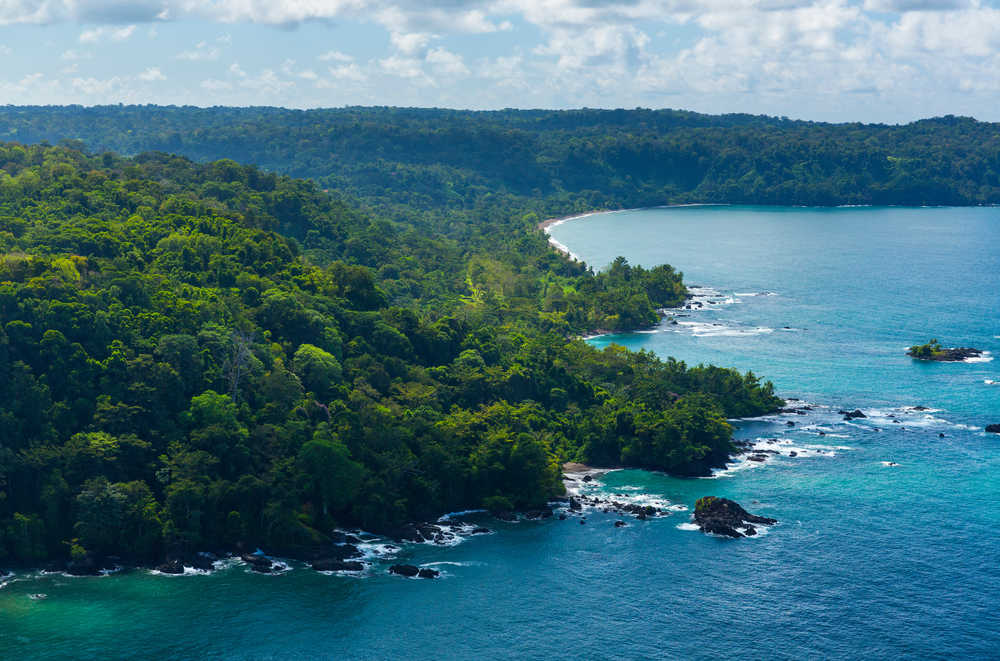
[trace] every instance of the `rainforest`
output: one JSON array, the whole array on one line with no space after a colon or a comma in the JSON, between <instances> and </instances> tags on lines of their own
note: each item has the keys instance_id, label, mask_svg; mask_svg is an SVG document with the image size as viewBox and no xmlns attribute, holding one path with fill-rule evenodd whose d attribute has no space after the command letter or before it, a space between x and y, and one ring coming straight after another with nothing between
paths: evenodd
<instances>
[{"instance_id":1,"label":"rainforest","mask_svg":"<svg viewBox=\"0 0 1000 661\"><path fill-rule=\"evenodd\" d=\"M659 320L659 310L683 304L687 293L680 274L668 266L641 268L619 258L595 271L552 250L528 204L484 204L482 216L428 204L407 207L408 184L373 196L354 186L340 191L225 159L202 163L160 152L125 157L72 143L57 145L0 144L0 563L27 566L113 557L122 562L151 564L172 553L260 548L294 557L329 543L330 530L345 524L379 532L469 507L505 511L537 507L564 493L560 465L567 460L646 467L683 475L705 474L732 450L729 418L765 414L782 405L770 385L751 373L684 363L614 346L599 352L578 338L591 331L645 328Z\"/></svg>"}]
</instances>

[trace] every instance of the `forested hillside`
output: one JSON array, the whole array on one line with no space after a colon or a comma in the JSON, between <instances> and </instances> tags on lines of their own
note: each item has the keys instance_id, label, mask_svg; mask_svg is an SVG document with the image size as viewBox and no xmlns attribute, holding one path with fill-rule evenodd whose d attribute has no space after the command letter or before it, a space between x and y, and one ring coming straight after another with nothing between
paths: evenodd
<instances>
[{"instance_id":1,"label":"forested hillside","mask_svg":"<svg viewBox=\"0 0 1000 661\"><path fill-rule=\"evenodd\" d=\"M27 142L79 139L91 150L134 154L151 150L169 151L204 161L227 158L319 182L322 187L346 191L385 213L419 224L423 215L449 212L451 236L470 242L482 237L482 220L498 227L521 221L525 212L542 217L592 209L646 206L685 202L826 205L852 204L955 205L1000 203L1000 125L947 116L903 125L827 124L743 115L714 116L670 110L605 110L475 112L425 109L357 108L300 111L269 108L190 108L145 106L0 108L0 138ZM424 217L426 227L443 227Z\"/></svg>"},{"instance_id":2,"label":"forested hillside","mask_svg":"<svg viewBox=\"0 0 1000 661\"><path fill-rule=\"evenodd\" d=\"M483 230L474 243L458 241L463 231L420 232L420 217L401 223L354 209L313 184L223 160L201 165L177 156L146 154L130 160L110 154L89 155L71 148L0 144L0 561L33 563L48 559L113 554L135 561L155 561L169 551L259 546L290 555L323 542L334 526L348 524L384 531L451 510L483 506L496 510L533 507L562 491L558 465L567 458L637 465L694 475L723 460L730 449L729 417L765 413L780 405L770 385L726 369L685 365L613 348L599 352L572 336L592 328L628 328L652 323L657 307L678 303L685 294L680 275L668 267L641 269L619 260L597 276L549 249L540 233ZM424 219L445 226L448 218L438 210Z\"/></svg>"}]
</instances>

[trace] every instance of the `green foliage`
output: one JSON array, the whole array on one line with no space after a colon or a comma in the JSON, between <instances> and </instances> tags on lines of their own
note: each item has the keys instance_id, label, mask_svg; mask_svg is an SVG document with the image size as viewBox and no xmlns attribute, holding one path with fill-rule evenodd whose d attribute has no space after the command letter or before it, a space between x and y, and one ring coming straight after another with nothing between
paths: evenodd
<instances>
[{"instance_id":1,"label":"green foliage","mask_svg":"<svg viewBox=\"0 0 1000 661\"><path fill-rule=\"evenodd\" d=\"M706 496L698 499L695 504L695 511L697 512L704 511L711 508L712 504L717 500L717 497L711 496Z\"/></svg>"},{"instance_id":2,"label":"green foliage","mask_svg":"<svg viewBox=\"0 0 1000 661\"><path fill-rule=\"evenodd\" d=\"M405 218L463 241L483 239L482 220L512 229L546 218L591 210L693 202L817 205L858 204L995 204L1000 202L1000 135L996 124L950 115L901 125L832 124L736 114L715 116L675 110L507 110L487 112L402 108L350 108L301 111L270 108L211 108L134 106L10 108L0 109L0 133L23 143L56 142L68 136L78 137L93 149L135 154L151 151L178 153L204 162L225 158L320 182L324 188L348 192L387 212L386 217ZM228 160L210 172L211 180L198 190L208 199L226 201L244 186L270 183ZM42 183L30 174L13 173L3 187L29 194ZM303 217L309 209L283 197L281 209L289 216ZM450 216L448 225L433 222L442 210ZM8 160L17 163L29 157L13 151Z\"/></svg>"},{"instance_id":3,"label":"green foliage","mask_svg":"<svg viewBox=\"0 0 1000 661\"><path fill-rule=\"evenodd\" d=\"M753 376L609 348L598 352L574 336L592 328L626 329L655 322L657 308L678 304L686 294L680 275L668 267L642 268L620 260L596 275L552 252L543 237L492 209L474 241L458 242L467 227L445 237L422 230L422 223L447 223L447 215L418 215L411 221L356 211L309 183L222 161L203 165L165 154L93 157L66 147L0 145L0 324L0 558L30 563L80 550L149 560L175 549L226 548L240 543L290 551L319 544L336 524L380 530L457 509L533 507L562 492L559 464L573 458L613 464L628 462L685 474L700 472L728 448L730 430L724 418L772 412L781 402Z\"/></svg>"},{"instance_id":4,"label":"green foliage","mask_svg":"<svg viewBox=\"0 0 1000 661\"><path fill-rule=\"evenodd\" d=\"M910 347L908 352L911 357L922 359L930 359L936 356L943 355L945 352L937 339L931 339L929 342L922 345L915 345Z\"/></svg>"},{"instance_id":5,"label":"green foliage","mask_svg":"<svg viewBox=\"0 0 1000 661\"><path fill-rule=\"evenodd\" d=\"M316 432L314 438L302 446L298 453L298 465L307 478L305 486L307 494L313 496L322 506L322 515L347 511L357 498L366 475L365 467L351 459L349 449L338 441L326 439L325 429Z\"/></svg>"},{"instance_id":6,"label":"green foliage","mask_svg":"<svg viewBox=\"0 0 1000 661\"><path fill-rule=\"evenodd\" d=\"M335 356L313 345L304 343L300 345L293 358L293 370L307 390L314 393L322 400L328 400L335 390L342 377L341 365Z\"/></svg>"}]
</instances>

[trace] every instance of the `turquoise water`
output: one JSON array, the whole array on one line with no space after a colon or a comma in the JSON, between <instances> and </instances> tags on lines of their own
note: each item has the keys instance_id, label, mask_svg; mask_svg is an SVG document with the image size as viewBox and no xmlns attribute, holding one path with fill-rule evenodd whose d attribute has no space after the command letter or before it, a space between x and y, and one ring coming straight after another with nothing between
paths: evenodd
<instances>
[{"instance_id":1,"label":"turquoise water","mask_svg":"<svg viewBox=\"0 0 1000 661\"><path fill-rule=\"evenodd\" d=\"M615 515L589 512L586 526L574 521L483 522L498 531L451 547L409 546L395 560L435 566L446 574L435 582L386 576L383 564L365 577L326 576L298 566L278 576L258 576L238 565L206 576L165 577L138 571L98 578L24 574L0 587L0 658L436 659L441 658L841 658L994 658L1000 654L1000 554L995 532L1000 524L1000 437L982 433L983 425L1000 420L999 362L921 364L904 357L904 347L936 336L946 345L971 345L1000 355L1000 209L826 209L696 207L609 213L555 226L553 236L598 267L621 253L637 264L672 263L700 286L704 310L685 311L653 332L595 338L686 360L737 366L771 378L784 396L803 398L815 407L806 414L739 422L737 435L783 453L763 464L737 463L716 478L684 480L638 471L611 472L595 489L689 506L701 495L729 496L780 523L755 539L721 540L686 529L687 511L614 529ZM847 424L836 412L841 407L864 410L870 417Z\"/></svg>"}]
</instances>

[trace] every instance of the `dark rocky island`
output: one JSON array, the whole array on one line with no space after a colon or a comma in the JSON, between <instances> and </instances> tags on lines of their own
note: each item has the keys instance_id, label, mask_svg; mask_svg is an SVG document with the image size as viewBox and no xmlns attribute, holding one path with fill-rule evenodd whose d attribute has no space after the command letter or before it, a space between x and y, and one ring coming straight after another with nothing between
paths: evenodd
<instances>
[{"instance_id":1,"label":"dark rocky island","mask_svg":"<svg viewBox=\"0 0 1000 661\"><path fill-rule=\"evenodd\" d=\"M715 534L735 538L756 535L758 530L751 524L766 525L774 525L778 520L755 515L749 513L737 503L728 499L709 496L698 499L695 506L694 520L702 532Z\"/></svg>"},{"instance_id":2,"label":"dark rocky island","mask_svg":"<svg viewBox=\"0 0 1000 661\"><path fill-rule=\"evenodd\" d=\"M391 566L388 572L410 578L414 577L434 579L440 576L440 572L434 569L417 567L413 565L401 564Z\"/></svg>"},{"instance_id":3,"label":"dark rocky island","mask_svg":"<svg viewBox=\"0 0 1000 661\"><path fill-rule=\"evenodd\" d=\"M985 431L988 433L993 433L1000 434L1000 424L990 424L985 427Z\"/></svg>"},{"instance_id":4,"label":"dark rocky island","mask_svg":"<svg viewBox=\"0 0 1000 661\"><path fill-rule=\"evenodd\" d=\"M911 346L906 354L914 359L941 362L960 362L970 358L977 358L981 356L983 352L977 349L968 347L948 348L942 347L936 338L925 344Z\"/></svg>"}]
</instances>

